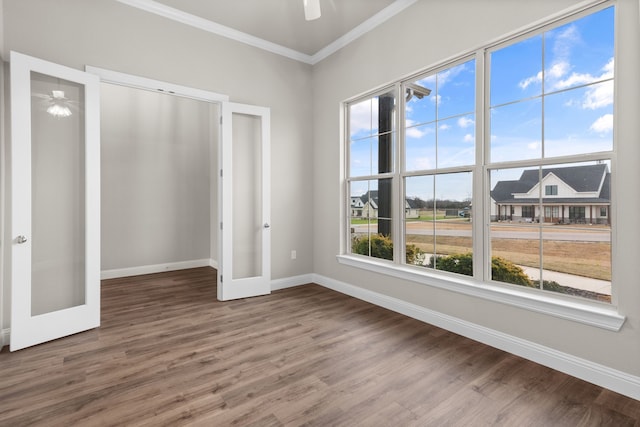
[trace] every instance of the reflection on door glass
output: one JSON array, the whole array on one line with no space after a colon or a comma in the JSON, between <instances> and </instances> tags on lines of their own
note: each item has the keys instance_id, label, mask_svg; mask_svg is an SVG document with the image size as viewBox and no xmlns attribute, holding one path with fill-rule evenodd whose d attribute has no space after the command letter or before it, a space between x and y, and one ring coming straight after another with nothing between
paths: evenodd
<instances>
[{"instance_id":1,"label":"reflection on door glass","mask_svg":"<svg viewBox=\"0 0 640 427\"><path fill-rule=\"evenodd\" d=\"M32 194L32 229L31 316L39 315L85 304L85 146L84 123L84 85L32 72L31 77L32 112L31 116Z\"/></svg>"}]
</instances>

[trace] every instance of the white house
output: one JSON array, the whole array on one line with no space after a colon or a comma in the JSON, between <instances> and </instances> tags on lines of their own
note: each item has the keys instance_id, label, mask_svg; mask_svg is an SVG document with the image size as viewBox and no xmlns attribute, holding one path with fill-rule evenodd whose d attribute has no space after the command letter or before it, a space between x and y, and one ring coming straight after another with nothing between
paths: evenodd
<instances>
[{"instance_id":1,"label":"white house","mask_svg":"<svg viewBox=\"0 0 640 427\"><path fill-rule=\"evenodd\" d=\"M350 201L351 213L351 217L378 218L378 195L377 191L371 191L361 196L351 196ZM406 198L405 201L405 218L410 219L415 219L420 217L420 211L418 205L415 199Z\"/></svg>"},{"instance_id":2,"label":"white house","mask_svg":"<svg viewBox=\"0 0 640 427\"><path fill-rule=\"evenodd\" d=\"M525 170L518 180L497 182L491 193L491 216L494 221L534 222L539 221L550 223L573 223L610 224L610 200L611 174L606 163L593 165L538 169Z\"/></svg>"}]
</instances>

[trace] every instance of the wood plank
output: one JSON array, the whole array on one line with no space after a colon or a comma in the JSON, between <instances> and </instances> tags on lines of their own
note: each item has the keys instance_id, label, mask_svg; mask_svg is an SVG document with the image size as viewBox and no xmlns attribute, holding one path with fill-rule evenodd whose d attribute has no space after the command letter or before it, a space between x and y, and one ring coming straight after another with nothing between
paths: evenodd
<instances>
[{"instance_id":1,"label":"wood plank","mask_svg":"<svg viewBox=\"0 0 640 427\"><path fill-rule=\"evenodd\" d=\"M0 426L141 425L345 426L362 425L591 425L640 426L640 402L438 328L312 284L249 299L224 302L216 301L216 271L208 267L109 280L102 282L102 327L10 354L5 346L0 353Z\"/></svg>"}]
</instances>

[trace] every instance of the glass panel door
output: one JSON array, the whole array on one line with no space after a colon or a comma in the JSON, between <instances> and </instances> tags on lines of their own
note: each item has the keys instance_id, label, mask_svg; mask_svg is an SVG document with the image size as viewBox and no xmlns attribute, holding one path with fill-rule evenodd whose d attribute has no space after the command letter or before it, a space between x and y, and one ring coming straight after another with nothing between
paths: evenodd
<instances>
[{"instance_id":1,"label":"glass panel door","mask_svg":"<svg viewBox=\"0 0 640 427\"><path fill-rule=\"evenodd\" d=\"M12 186L11 195L12 217L12 291L10 347L12 351L99 326L100 315L99 248L99 78L90 74L13 52L11 56L12 124Z\"/></svg>"},{"instance_id":2,"label":"glass panel door","mask_svg":"<svg viewBox=\"0 0 640 427\"><path fill-rule=\"evenodd\" d=\"M269 163L270 114L267 108L225 102L222 106L223 122L223 133L220 158L222 159L221 182L221 220L222 236L219 256L218 299L223 300L242 298L270 293L270 263L269 178L270 174Z\"/></svg>"}]
</instances>

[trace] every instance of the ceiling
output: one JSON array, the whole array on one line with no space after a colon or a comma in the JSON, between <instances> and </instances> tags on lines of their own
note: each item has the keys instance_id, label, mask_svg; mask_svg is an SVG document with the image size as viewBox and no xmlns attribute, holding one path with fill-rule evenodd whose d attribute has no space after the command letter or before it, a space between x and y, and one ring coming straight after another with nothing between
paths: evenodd
<instances>
[{"instance_id":1,"label":"ceiling","mask_svg":"<svg viewBox=\"0 0 640 427\"><path fill-rule=\"evenodd\" d=\"M412 4L418 0L320 0L322 15L318 20L306 21L304 17L303 0L117 0L123 3L219 34L309 63L315 63L321 58L316 57L324 50L323 58ZM246 35L256 43L247 42ZM272 50L264 45L274 45Z\"/></svg>"}]
</instances>

